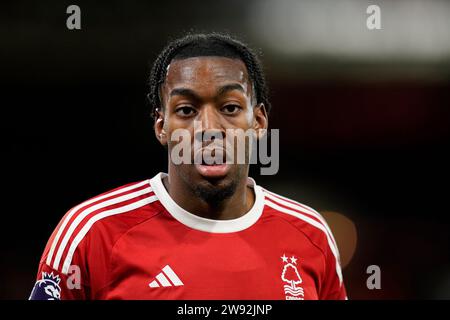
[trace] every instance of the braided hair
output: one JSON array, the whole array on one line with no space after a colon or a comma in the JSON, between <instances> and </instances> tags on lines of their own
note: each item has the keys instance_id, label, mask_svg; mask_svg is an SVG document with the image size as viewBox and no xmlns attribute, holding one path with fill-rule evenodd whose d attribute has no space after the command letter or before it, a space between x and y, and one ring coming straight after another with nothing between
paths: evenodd
<instances>
[{"instance_id":1,"label":"braided hair","mask_svg":"<svg viewBox=\"0 0 450 320\"><path fill-rule=\"evenodd\" d=\"M151 70L149 81L149 92L147 96L152 109L153 118L157 116L156 111L163 107L159 89L165 80L167 69L172 60L179 60L193 57L210 56L214 56L225 57L233 59L240 59L245 65L254 89L257 104L263 103L267 112L270 112L271 106L268 97L268 92L266 82L262 68L261 63L255 53L245 44L240 41L235 39L228 35L216 33L211 33L207 34L188 34L183 37L170 42L162 51L156 59Z\"/></svg>"}]
</instances>

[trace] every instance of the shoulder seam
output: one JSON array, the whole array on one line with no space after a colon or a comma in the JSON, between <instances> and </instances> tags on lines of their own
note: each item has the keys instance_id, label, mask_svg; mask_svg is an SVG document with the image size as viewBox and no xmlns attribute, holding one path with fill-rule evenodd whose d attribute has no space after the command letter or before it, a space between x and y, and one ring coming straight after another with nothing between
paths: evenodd
<instances>
[{"instance_id":1,"label":"shoulder seam","mask_svg":"<svg viewBox=\"0 0 450 320\"><path fill-rule=\"evenodd\" d=\"M298 231L304 235L311 243L314 246L320 251L326 262L326 258L327 256L323 248L314 242L307 233L303 230L302 230L292 222L285 218L283 215L279 214L275 216L281 219L293 227ZM272 210L276 211L275 209L271 208Z\"/></svg>"},{"instance_id":2,"label":"shoulder seam","mask_svg":"<svg viewBox=\"0 0 450 320\"><path fill-rule=\"evenodd\" d=\"M110 209L100 208L101 210L86 221L81 226L82 220L80 220L76 227L80 224L81 228L75 235L75 228L69 227L73 229L71 233L67 233L69 236L64 244L63 250L68 247L69 250L62 261L61 270L64 274L64 270L68 263L70 264L71 256L81 242L89 232L94 224L100 220L107 218L113 215L121 214L129 212L146 205L157 200L156 196L150 195L152 191L147 191L134 197L126 200L134 200L133 202ZM83 219L89 215L85 213L86 210L82 211L82 215L76 217L81 217ZM76 237L70 241L71 236L75 236ZM121 202L117 202L117 204L121 204L126 201ZM153 201L149 200L154 197Z\"/></svg>"},{"instance_id":3,"label":"shoulder seam","mask_svg":"<svg viewBox=\"0 0 450 320\"><path fill-rule=\"evenodd\" d=\"M46 260L47 265L51 265L55 270L59 269L59 265L62 253L60 248L64 243L64 248L69 240L67 238L67 234L72 228L73 223L77 221L79 215L90 209L85 207L103 199L103 201L96 204L104 203L108 197L117 196L116 199L120 198L119 194L144 186L148 183L149 185L149 179L139 182L130 184L112 190L91 198L70 209L63 217L57 227L57 231L49 249L49 251ZM76 216L73 221L69 223L73 216ZM61 240L59 247L57 246L60 240ZM64 230L66 233L63 237ZM98 209L102 209L101 205ZM52 263L53 257L55 261Z\"/></svg>"}]
</instances>

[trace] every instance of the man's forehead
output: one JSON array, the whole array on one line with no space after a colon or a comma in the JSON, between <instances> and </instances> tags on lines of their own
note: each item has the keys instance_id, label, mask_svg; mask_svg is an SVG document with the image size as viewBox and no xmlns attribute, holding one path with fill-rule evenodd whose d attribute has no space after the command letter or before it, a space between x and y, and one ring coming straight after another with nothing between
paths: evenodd
<instances>
[{"instance_id":1,"label":"man's forehead","mask_svg":"<svg viewBox=\"0 0 450 320\"><path fill-rule=\"evenodd\" d=\"M172 61L167 68L165 84L169 87L181 85L190 85L215 82L237 82L242 84L246 88L249 82L248 72L245 65L241 60L222 57L194 57Z\"/></svg>"}]
</instances>

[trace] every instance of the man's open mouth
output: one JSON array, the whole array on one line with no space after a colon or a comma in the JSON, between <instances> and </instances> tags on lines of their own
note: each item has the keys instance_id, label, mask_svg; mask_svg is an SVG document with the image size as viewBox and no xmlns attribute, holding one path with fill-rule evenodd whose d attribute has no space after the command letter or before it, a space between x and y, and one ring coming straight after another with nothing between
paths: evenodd
<instances>
[{"instance_id":1,"label":"man's open mouth","mask_svg":"<svg viewBox=\"0 0 450 320\"><path fill-rule=\"evenodd\" d=\"M226 163L226 154L224 148L207 148L207 147L199 150L196 155L194 163L197 170L202 176L209 178L218 178L223 177L229 172L230 165Z\"/></svg>"},{"instance_id":2,"label":"man's open mouth","mask_svg":"<svg viewBox=\"0 0 450 320\"><path fill-rule=\"evenodd\" d=\"M200 174L201 175L207 178L218 178L226 176L229 170L230 166L229 164L215 164L209 165L199 164L195 164L195 166L197 170Z\"/></svg>"}]
</instances>

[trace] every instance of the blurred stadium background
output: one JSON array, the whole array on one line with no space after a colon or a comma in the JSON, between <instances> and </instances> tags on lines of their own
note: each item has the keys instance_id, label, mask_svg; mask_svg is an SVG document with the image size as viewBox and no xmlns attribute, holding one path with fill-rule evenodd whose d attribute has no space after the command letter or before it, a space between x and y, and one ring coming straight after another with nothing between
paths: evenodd
<instances>
[{"instance_id":1,"label":"blurred stadium background","mask_svg":"<svg viewBox=\"0 0 450 320\"><path fill-rule=\"evenodd\" d=\"M150 64L167 41L188 31L228 31L242 39L262 53L274 108L270 116L270 127L280 129L280 170L277 176L259 177L254 169L253 175L261 185L311 206L322 212L334 231L343 257L345 281L350 299L450 299L450 222L448 206L450 119L450 1L428 0L367 1L363 0L253 0L167 1L57 1L53 2L3 1L0 5L0 39L2 163L2 184L1 280L0 299L26 299L33 285L39 259L48 237L64 213L72 206L92 196L122 184L150 177L166 168L166 156L154 138L149 110L145 102L146 84ZM82 31L69 31L66 27L66 7L74 3L81 7ZM366 27L366 8L371 3L381 7L382 30L369 31ZM381 290L369 290L366 286L368 265L378 265L381 269Z\"/></svg>"}]
</instances>

